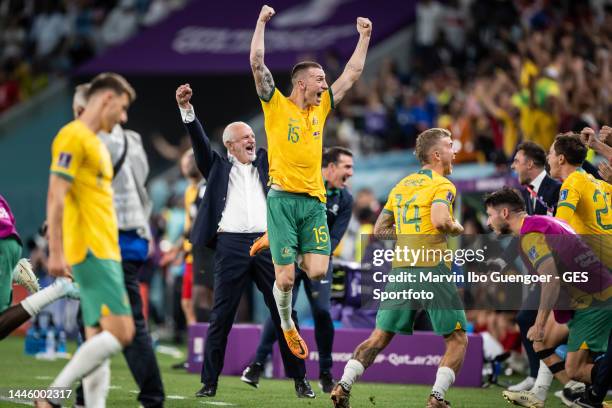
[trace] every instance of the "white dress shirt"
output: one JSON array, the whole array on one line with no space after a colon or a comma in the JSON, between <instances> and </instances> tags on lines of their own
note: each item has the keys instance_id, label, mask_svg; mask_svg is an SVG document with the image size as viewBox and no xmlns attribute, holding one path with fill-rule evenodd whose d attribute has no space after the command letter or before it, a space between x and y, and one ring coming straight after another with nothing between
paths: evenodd
<instances>
[{"instance_id":1,"label":"white dress shirt","mask_svg":"<svg viewBox=\"0 0 612 408\"><path fill-rule=\"evenodd\" d=\"M243 233L262 233L266 231L267 225L267 218L266 199L257 168L250 163L244 164L238 161L235 157L228 153L229 160L233 164L230 172L227 195L225 201L225 205L219 225L218 231L222 232ZM189 109L180 108L181 116L184 123L191 123L195 118L195 113L192 105Z\"/></svg>"},{"instance_id":2,"label":"white dress shirt","mask_svg":"<svg viewBox=\"0 0 612 408\"><path fill-rule=\"evenodd\" d=\"M546 171L542 169L542 171L530 184L530 185L535 193L536 193L536 197L534 197L530 196L530 197L534 211L537 203L537 199L536 198L538 195L541 184L546 175Z\"/></svg>"},{"instance_id":3,"label":"white dress shirt","mask_svg":"<svg viewBox=\"0 0 612 408\"><path fill-rule=\"evenodd\" d=\"M533 189L537 194L538 192L542 182L546 175L546 171L545 170L541 170L543 171L530 183Z\"/></svg>"}]
</instances>

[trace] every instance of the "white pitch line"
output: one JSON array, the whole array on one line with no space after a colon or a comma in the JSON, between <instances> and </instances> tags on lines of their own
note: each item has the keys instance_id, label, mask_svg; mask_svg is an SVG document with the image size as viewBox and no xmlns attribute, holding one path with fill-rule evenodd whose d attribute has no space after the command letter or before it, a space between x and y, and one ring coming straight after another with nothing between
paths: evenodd
<instances>
[{"instance_id":1,"label":"white pitch line","mask_svg":"<svg viewBox=\"0 0 612 408\"><path fill-rule=\"evenodd\" d=\"M201 403L206 405L225 406L235 406L236 404L224 402L218 401L210 401L208 402L201 402Z\"/></svg>"},{"instance_id":2,"label":"white pitch line","mask_svg":"<svg viewBox=\"0 0 612 408\"><path fill-rule=\"evenodd\" d=\"M15 399L7 398L9 397L0 396L0 401L4 401L16 404L18 404L30 406L34 406L34 403L30 401Z\"/></svg>"},{"instance_id":3,"label":"white pitch line","mask_svg":"<svg viewBox=\"0 0 612 408\"><path fill-rule=\"evenodd\" d=\"M166 398L169 399L178 400L182 400L186 399L186 397L178 395L167 395Z\"/></svg>"},{"instance_id":4,"label":"white pitch line","mask_svg":"<svg viewBox=\"0 0 612 408\"><path fill-rule=\"evenodd\" d=\"M49 376L37 376L34 378L41 380L50 380L54 379L53 377Z\"/></svg>"}]
</instances>

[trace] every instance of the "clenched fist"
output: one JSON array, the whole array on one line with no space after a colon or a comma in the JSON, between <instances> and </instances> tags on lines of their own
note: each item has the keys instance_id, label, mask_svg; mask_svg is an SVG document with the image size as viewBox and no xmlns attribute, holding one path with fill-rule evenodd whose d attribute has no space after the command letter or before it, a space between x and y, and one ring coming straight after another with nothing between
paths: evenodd
<instances>
[{"instance_id":1,"label":"clenched fist","mask_svg":"<svg viewBox=\"0 0 612 408\"><path fill-rule=\"evenodd\" d=\"M612 128L609 126L603 126L600 131L599 136L601 141L607 145L612 147Z\"/></svg>"},{"instance_id":2,"label":"clenched fist","mask_svg":"<svg viewBox=\"0 0 612 408\"><path fill-rule=\"evenodd\" d=\"M358 17L356 25L357 25L357 31L358 31L360 35L370 36L372 31L372 22L367 18L362 17Z\"/></svg>"},{"instance_id":3,"label":"clenched fist","mask_svg":"<svg viewBox=\"0 0 612 408\"><path fill-rule=\"evenodd\" d=\"M184 109L188 109L190 104L190 100L193 94L193 92L189 84L185 84L179 86L176 91L176 100L179 106Z\"/></svg>"},{"instance_id":4,"label":"clenched fist","mask_svg":"<svg viewBox=\"0 0 612 408\"><path fill-rule=\"evenodd\" d=\"M271 7L267 5L264 5L261 10L260 13L259 17L259 21L265 24L266 23L275 15L275 10Z\"/></svg>"},{"instance_id":5,"label":"clenched fist","mask_svg":"<svg viewBox=\"0 0 612 408\"><path fill-rule=\"evenodd\" d=\"M583 143L588 147L593 147L593 146L597 141L594 130L589 127L584 127L580 134L580 138Z\"/></svg>"}]
</instances>

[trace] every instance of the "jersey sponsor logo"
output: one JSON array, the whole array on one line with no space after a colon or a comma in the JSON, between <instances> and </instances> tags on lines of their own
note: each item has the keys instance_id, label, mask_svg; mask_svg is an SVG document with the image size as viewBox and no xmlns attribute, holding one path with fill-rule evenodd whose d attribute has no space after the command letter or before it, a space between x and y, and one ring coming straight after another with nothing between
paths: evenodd
<instances>
[{"instance_id":1,"label":"jersey sponsor logo","mask_svg":"<svg viewBox=\"0 0 612 408\"><path fill-rule=\"evenodd\" d=\"M8 212L5 208L1 207L0 208L0 219L8 219L10 218Z\"/></svg>"},{"instance_id":2,"label":"jersey sponsor logo","mask_svg":"<svg viewBox=\"0 0 612 408\"><path fill-rule=\"evenodd\" d=\"M318 125L319 122L317 117L315 115L312 120L312 125L314 126Z\"/></svg>"},{"instance_id":3,"label":"jersey sponsor logo","mask_svg":"<svg viewBox=\"0 0 612 408\"><path fill-rule=\"evenodd\" d=\"M567 199L568 195L568 189L564 189L560 191L559 201L565 201Z\"/></svg>"},{"instance_id":4,"label":"jersey sponsor logo","mask_svg":"<svg viewBox=\"0 0 612 408\"><path fill-rule=\"evenodd\" d=\"M427 180L428 179L423 178L421 179L410 179L403 182L404 187L405 186L409 186L418 187L423 185Z\"/></svg>"},{"instance_id":5,"label":"jersey sponsor logo","mask_svg":"<svg viewBox=\"0 0 612 408\"><path fill-rule=\"evenodd\" d=\"M529 259L533 261L537 259L538 258L538 254L535 246L532 246L528 252L528 255Z\"/></svg>"},{"instance_id":6,"label":"jersey sponsor logo","mask_svg":"<svg viewBox=\"0 0 612 408\"><path fill-rule=\"evenodd\" d=\"M72 158L72 154L64 152L60 152L57 165L64 168L69 169Z\"/></svg>"}]
</instances>

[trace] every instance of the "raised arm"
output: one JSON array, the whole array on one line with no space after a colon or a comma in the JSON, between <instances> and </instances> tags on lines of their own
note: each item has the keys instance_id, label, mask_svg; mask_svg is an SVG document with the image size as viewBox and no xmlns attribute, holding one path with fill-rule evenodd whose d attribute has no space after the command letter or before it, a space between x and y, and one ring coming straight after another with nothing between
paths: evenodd
<instances>
[{"instance_id":1,"label":"raised arm","mask_svg":"<svg viewBox=\"0 0 612 408\"><path fill-rule=\"evenodd\" d=\"M203 177L208 178L214 160L214 156L210 142L201 124L195 115L194 109L190 102L193 92L189 84L185 84L178 87L176 91L176 100L181 112L182 119L190 138L194 152L194 156L197 166Z\"/></svg>"},{"instance_id":2,"label":"raised arm","mask_svg":"<svg viewBox=\"0 0 612 408\"><path fill-rule=\"evenodd\" d=\"M357 30L359 34L359 39L355 49L343 72L337 80L332 84L331 89L333 93L334 104L337 104L342 100L346 93L359 78L364 68L368 48L372 30L372 24L370 20L366 18L360 17L357 20Z\"/></svg>"},{"instance_id":3,"label":"raised arm","mask_svg":"<svg viewBox=\"0 0 612 408\"><path fill-rule=\"evenodd\" d=\"M264 40L265 25L272 17L275 13L274 9L264 4L261 10L252 39L250 51L250 63L255 81L256 88L258 96L264 100L269 100L274 90L275 84L271 73L264 63L264 55L265 51Z\"/></svg>"},{"instance_id":4,"label":"raised arm","mask_svg":"<svg viewBox=\"0 0 612 408\"><path fill-rule=\"evenodd\" d=\"M583 128L580 134L580 138L583 143L588 147L592 149L604 157L609 161L612 160L612 148L605 142L608 140L612 140L612 129L608 126L603 126L600 131L599 138L595 135L595 131L588 127Z\"/></svg>"}]
</instances>

